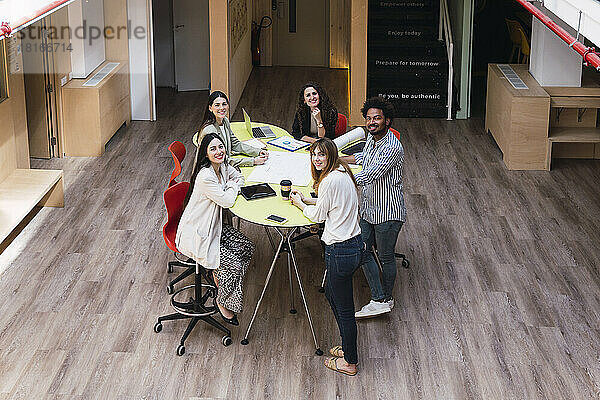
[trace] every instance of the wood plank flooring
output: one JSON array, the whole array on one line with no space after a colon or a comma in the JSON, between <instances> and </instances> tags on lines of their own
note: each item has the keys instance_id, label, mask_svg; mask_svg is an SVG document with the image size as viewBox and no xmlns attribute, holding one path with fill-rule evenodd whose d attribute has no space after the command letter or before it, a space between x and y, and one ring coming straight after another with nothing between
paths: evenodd
<instances>
[{"instance_id":1,"label":"wood plank flooring","mask_svg":"<svg viewBox=\"0 0 600 400\"><path fill-rule=\"evenodd\" d=\"M393 123L402 133L406 156L404 178L409 220L401 232L397 248L410 257L411 269L399 268L395 309L385 317L359 322L359 375L349 377L327 371L314 351L307 322L295 287L298 314L290 315L285 260L280 260L247 347L240 344L273 254L261 228L242 222L242 230L259 245L246 280L246 309L240 316L241 326L233 331L234 344L226 348L221 345L219 332L200 323L186 343L186 355L178 358L174 352L187 323L167 322L159 335L152 330L156 317L169 312L166 264L173 257L162 241L161 227L165 219L162 197L173 163L166 146L173 140L182 140L190 152L208 93L176 93L158 90L158 122L135 122L117 132L101 158L69 158L33 162L36 167L65 169L65 209L42 209L0 257L0 399L585 399L600 397L600 162L591 160L555 160L552 172L509 172L501 162L501 153L479 119L459 121L405 119ZM347 113L347 71L301 68L255 68L240 102L256 121L267 121L290 129L298 88L312 78L327 87L341 112ZM324 267L314 237L297 245L300 270L322 350L339 343L337 328L324 296L317 291ZM368 301L369 289L360 270L355 276L356 308ZM187 178L193 157L188 156L183 167ZM242 120L238 110L232 120Z\"/></svg>"}]
</instances>

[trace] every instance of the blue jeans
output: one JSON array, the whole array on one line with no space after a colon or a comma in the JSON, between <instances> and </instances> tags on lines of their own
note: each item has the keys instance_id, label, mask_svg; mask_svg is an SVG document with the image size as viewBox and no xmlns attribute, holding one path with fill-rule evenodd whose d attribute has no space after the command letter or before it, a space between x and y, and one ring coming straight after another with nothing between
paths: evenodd
<instances>
[{"instance_id":1,"label":"blue jeans","mask_svg":"<svg viewBox=\"0 0 600 400\"><path fill-rule=\"evenodd\" d=\"M333 312L340 332L344 354L344 359L351 364L358 364L357 347L357 328L354 313L354 309L352 275L360 266L363 250L362 236L358 235L346 241L325 246L325 261L327 272L325 294Z\"/></svg>"},{"instance_id":2,"label":"blue jeans","mask_svg":"<svg viewBox=\"0 0 600 400\"><path fill-rule=\"evenodd\" d=\"M361 218L360 221L361 235L366 247L365 258L364 257L362 268L368 283L371 290L371 299L377 301L383 301L391 298L397 271L395 256L395 248L398 235L403 225L403 221L393 220L388 221L378 224L372 224ZM380 279L378 266L371 252L373 243L376 243L379 258L381 262L383 273L382 272L383 283Z\"/></svg>"}]
</instances>

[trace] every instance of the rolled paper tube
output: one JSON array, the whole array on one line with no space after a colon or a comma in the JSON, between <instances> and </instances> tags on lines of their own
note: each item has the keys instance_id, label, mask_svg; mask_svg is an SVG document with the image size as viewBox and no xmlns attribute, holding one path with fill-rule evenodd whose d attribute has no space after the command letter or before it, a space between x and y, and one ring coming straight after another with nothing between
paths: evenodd
<instances>
[{"instance_id":1,"label":"rolled paper tube","mask_svg":"<svg viewBox=\"0 0 600 400\"><path fill-rule=\"evenodd\" d=\"M362 127L358 127L351 130L345 134L338 137L333 140L339 150L343 149L347 145L358 140L365 139L366 135L365 136L365 131Z\"/></svg>"}]
</instances>

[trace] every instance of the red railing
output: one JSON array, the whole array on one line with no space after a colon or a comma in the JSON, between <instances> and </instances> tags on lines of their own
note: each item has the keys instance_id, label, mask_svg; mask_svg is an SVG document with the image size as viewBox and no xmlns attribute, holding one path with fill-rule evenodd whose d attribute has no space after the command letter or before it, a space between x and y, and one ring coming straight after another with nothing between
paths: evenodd
<instances>
[{"instance_id":1,"label":"red railing","mask_svg":"<svg viewBox=\"0 0 600 400\"><path fill-rule=\"evenodd\" d=\"M45 6L37 10L31 14L24 17L18 20L13 22L7 21L1 21L0 30L0 40L14 32L25 27L39 19L49 13L75 0L56 0L49 3Z\"/></svg>"},{"instance_id":2,"label":"red railing","mask_svg":"<svg viewBox=\"0 0 600 400\"><path fill-rule=\"evenodd\" d=\"M600 58L593 47L588 47L579 42L570 34L537 8L525 0L515 0L519 3L533 15L550 29L558 36L583 57L584 65L590 65L600 72Z\"/></svg>"}]
</instances>

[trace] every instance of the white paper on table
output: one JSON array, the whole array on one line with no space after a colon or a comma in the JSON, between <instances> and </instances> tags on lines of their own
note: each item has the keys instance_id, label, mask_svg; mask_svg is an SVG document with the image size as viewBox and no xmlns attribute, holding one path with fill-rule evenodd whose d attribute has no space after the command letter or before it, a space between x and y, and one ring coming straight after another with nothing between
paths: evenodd
<instances>
[{"instance_id":1,"label":"white paper on table","mask_svg":"<svg viewBox=\"0 0 600 400\"><path fill-rule=\"evenodd\" d=\"M293 186L308 186L312 178L310 170L310 155L306 153L293 153L274 151L270 151L268 159L265 164L256 166L246 180L250 182L261 182L278 184L284 179L290 179Z\"/></svg>"},{"instance_id":2,"label":"white paper on table","mask_svg":"<svg viewBox=\"0 0 600 400\"><path fill-rule=\"evenodd\" d=\"M252 138L254 139L247 140L242 142L244 143L258 149L262 149L266 148L266 144L264 144L261 140L257 138Z\"/></svg>"},{"instance_id":3,"label":"white paper on table","mask_svg":"<svg viewBox=\"0 0 600 400\"><path fill-rule=\"evenodd\" d=\"M358 127L353 129L346 133L338 137L333 140L339 150L343 149L348 144L358 140L366 138L365 131L362 127Z\"/></svg>"}]
</instances>

